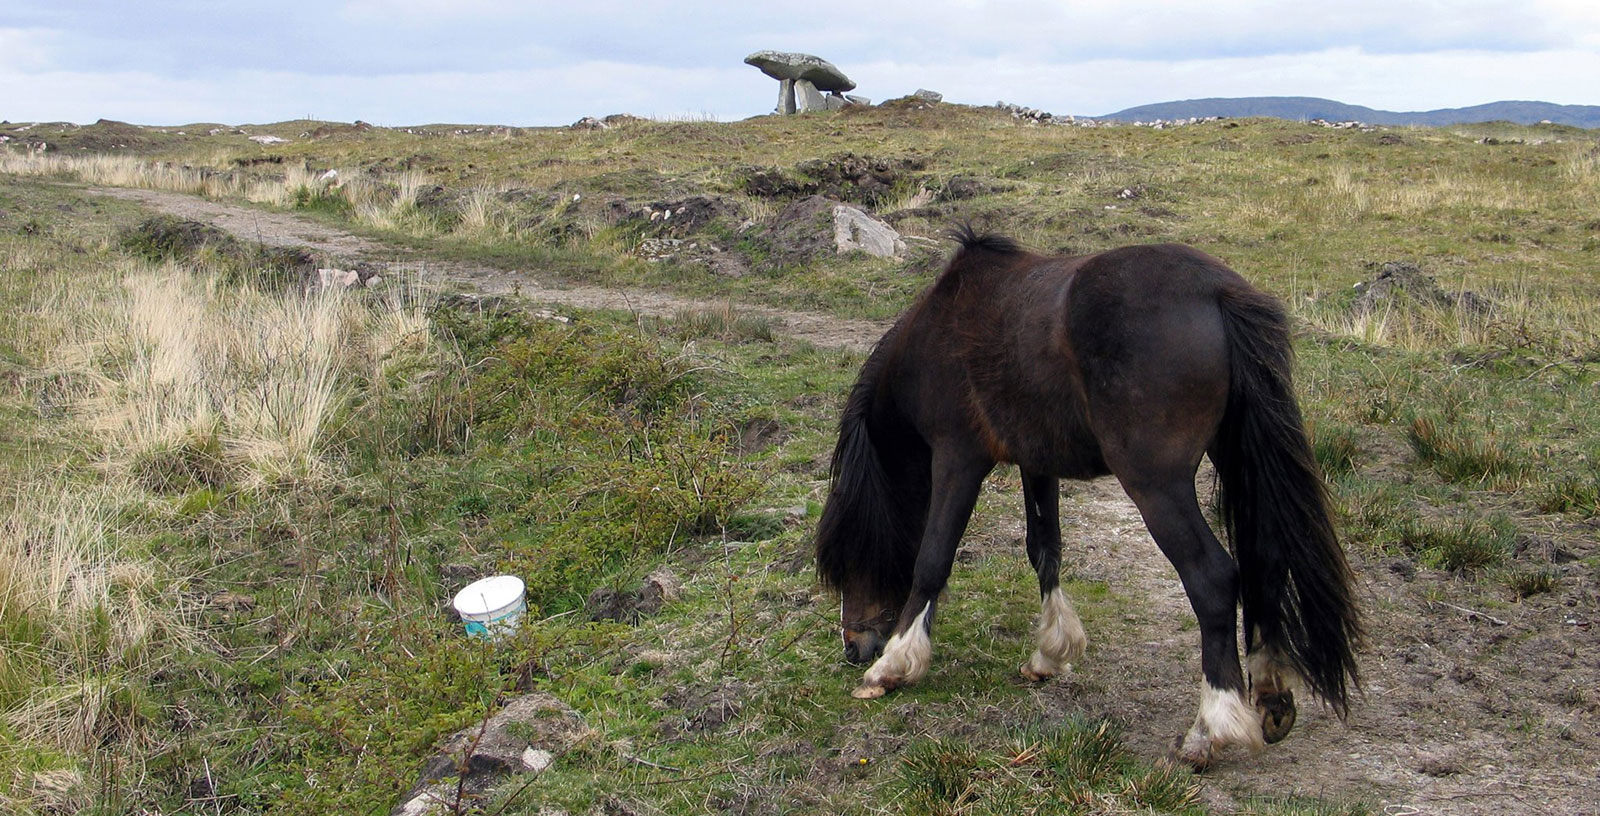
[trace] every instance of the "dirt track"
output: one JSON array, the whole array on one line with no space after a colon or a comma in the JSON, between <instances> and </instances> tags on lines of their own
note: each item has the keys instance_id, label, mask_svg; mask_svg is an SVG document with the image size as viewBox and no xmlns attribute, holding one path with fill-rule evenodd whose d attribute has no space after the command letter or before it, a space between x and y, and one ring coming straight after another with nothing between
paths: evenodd
<instances>
[{"instance_id":1,"label":"dirt track","mask_svg":"<svg viewBox=\"0 0 1600 816\"><path fill-rule=\"evenodd\" d=\"M1346 723L1302 700L1299 723L1289 739L1253 758L1236 753L1204 777L1206 800L1227 810L1245 795L1326 795L1370 800L1382 814L1600 814L1600 626L1595 626L1600 596L1591 577L1565 578L1555 592L1474 614L1475 593L1504 593L1406 563L1357 563L1370 637L1362 656L1364 688ZM1065 569L1081 578L1104 581L1117 593L1143 600L1116 631L1089 632L1091 648L1075 676L1034 690L1041 713L1110 716L1123 721L1132 747L1147 757L1163 754L1171 737L1192 720L1198 674L1198 635L1180 585L1113 480L1068 486L1062 507ZM336 257L394 262L397 253L377 243L288 215L156 191L97 188L96 193L140 202L150 208L216 225L246 240L308 246ZM654 293L555 285L530 274L453 264L426 264L428 270L490 294L518 293L536 302L585 308L623 309L658 316L716 305ZM885 325L741 305L780 322L782 332L827 347L869 348ZM970 546L1007 545L1022 532L1014 526L969 533ZM961 591L958 568L952 591Z\"/></svg>"},{"instance_id":2,"label":"dirt track","mask_svg":"<svg viewBox=\"0 0 1600 816\"><path fill-rule=\"evenodd\" d=\"M527 272L502 270L459 263L397 260L398 252L379 243L285 213L234 205L172 192L123 188L91 188L90 192L135 202L177 217L213 224L244 240L274 246L304 246L336 258L384 263L393 268L425 268L430 273L488 294L518 294L538 303L588 309L624 310L650 316L669 317L681 311L723 305L681 298L652 291L624 291L591 286L559 284ZM767 317L778 324L784 334L822 346L867 351L889 326L883 322L841 320L820 315L743 304L739 312Z\"/></svg>"}]
</instances>

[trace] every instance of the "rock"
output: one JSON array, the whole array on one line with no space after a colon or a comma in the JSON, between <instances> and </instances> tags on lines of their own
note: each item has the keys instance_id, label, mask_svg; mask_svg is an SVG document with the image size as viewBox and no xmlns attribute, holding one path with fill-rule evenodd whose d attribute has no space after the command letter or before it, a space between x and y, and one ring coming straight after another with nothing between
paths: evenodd
<instances>
[{"instance_id":1,"label":"rock","mask_svg":"<svg viewBox=\"0 0 1600 816\"><path fill-rule=\"evenodd\" d=\"M350 288L361 284L359 273L354 270L344 270L332 268L320 268L316 270L318 286L323 289L334 288Z\"/></svg>"},{"instance_id":2,"label":"rock","mask_svg":"<svg viewBox=\"0 0 1600 816\"><path fill-rule=\"evenodd\" d=\"M793 81L793 92L795 97L797 112L806 112L826 109L826 103L822 94L812 82L802 79Z\"/></svg>"},{"instance_id":3,"label":"rock","mask_svg":"<svg viewBox=\"0 0 1600 816\"><path fill-rule=\"evenodd\" d=\"M660 611L663 605L678 598L682 590L681 582L675 573L663 566L647 576L640 591L639 610L646 614L654 614Z\"/></svg>"},{"instance_id":4,"label":"rock","mask_svg":"<svg viewBox=\"0 0 1600 816\"><path fill-rule=\"evenodd\" d=\"M279 144L288 142L288 139L270 135L256 135L249 137L249 140L264 145Z\"/></svg>"},{"instance_id":5,"label":"rock","mask_svg":"<svg viewBox=\"0 0 1600 816\"><path fill-rule=\"evenodd\" d=\"M823 110L835 110L856 102L842 94L855 88L855 83L829 62L813 55L787 52L759 51L746 57L745 62L760 69L764 74L779 81L779 96L775 112L782 114Z\"/></svg>"},{"instance_id":6,"label":"rock","mask_svg":"<svg viewBox=\"0 0 1600 816\"><path fill-rule=\"evenodd\" d=\"M822 58L807 54L771 51L758 51L746 57L744 62L757 68L770 77L779 80L807 80L819 91L842 92L853 90L857 85L836 67Z\"/></svg>"},{"instance_id":7,"label":"rock","mask_svg":"<svg viewBox=\"0 0 1600 816\"><path fill-rule=\"evenodd\" d=\"M905 250L905 244L893 229L859 209L820 195L812 195L784 207L758 239L768 250L767 264L774 268L813 262L824 257L857 250L881 257L897 256Z\"/></svg>"},{"instance_id":8,"label":"rock","mask_svg":"<svg viewBox=\"0 0 1600 816\"><path fill-rule=\"evenodd\" d=\"M1456 775L1462 773L1464 769L1461 762L1453 755L1448 753L1442 754L1425 753L1421 755L1417 769L1420 773L1437 778Z\"/></svg>"},{"instance_id":9,"label":"rock","mask_svg":"<svg viewBox=\"0 0 1600 816\"><path fill-rule=\"evenodd\" d=\"M605 121L590 116L586 116L569 126L570 129L579 130L608 130L611 126Z\"/></svg>"},{"instance_id":10,"label":"rock","mask_svg":"<svg viewBox=\"0 0 1600 816\"><path fill-rule=\"evenodd\" d=\"M834 240L838 253L861 251L876 257L900 257L907 247L898 232L886 224L849 205L839 204L833 208Z\"/></svg>"},{"instance_id":11,"label":"rock","mask_svg":"<svg viewBox=\"0 0 1600 816\"><path fill-rule=\"evenodd\" d=\"M681 592L681 582L674 573L664 567L648 575L637 590L621 591L608 587L599 587L590 593L585 602L585 611L591 620L598 621L607 620L636 625L642 616L656 614L666 602L676 599Z\"/></svg>"},{"instance_id":12,"label":"rock","mask_svg":"<svg viewBox=\"0 0 1600 816\"><path fill-rule=\"evenodd\" d=\"M1446 292L1433 277L1425 273L1417 264L1409 262L1387 262L1368 266L1376 272L1372 280L1356 284L1357 295L1351 307L1356 313L1370 313L1375 309L1383 309L1398 301L1445 308L1456 307L1473 314L1482 315L1490 311L1493 305L1485 298L1472 291L1462 291L1456 294Z\"/></svg>"},{"instance_id":13,"label":"rock","mask_svg":"<svg viewBox=\"0 0 1600 816\"><path fill-rule=\"evenodd\" d=\"M208 605L226 612L247 611L255 608L255 601L253 597L246 594L223 590L212 594L207 600Z\"/></svg>"},{"instance_id":14,"label":"rock","mask_svg":"<svg viewBox=\"0 0 1600 816\"><path fill-rule=\"evenodd\" d=\"M540 773L550 767L559 755L590 735L590 730L575 711L548 693L536 692L514 699L487 720L465 728L445 740L439 753L423 765L418 781L391 812L391 816L419 816L457 812L472 799L479 799L512 773Z\"/></svg>"},{"instance_id":15,"label":"rock","mask_svg":"<svg viewBox=\"0 0 1600 816\"><path fill-rule=\"evenodd\" d=\"M942 102L942 94L937 92L925 89L919 88L910 96L924 101L934 103Z\"/></svg>"}]
</instances>

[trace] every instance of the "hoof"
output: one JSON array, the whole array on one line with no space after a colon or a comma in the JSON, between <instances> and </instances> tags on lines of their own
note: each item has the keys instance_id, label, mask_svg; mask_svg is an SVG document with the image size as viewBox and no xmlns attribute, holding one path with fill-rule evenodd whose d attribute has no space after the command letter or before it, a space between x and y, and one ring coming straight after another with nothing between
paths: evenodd
<instances>
[{"instance_id":1,"label":"hoof","mask_svg":"<svg viewBox=\"0 0 1600 816\"><path fill-rule=\"evenodd\" d=\"M857 699L867 700L868 699L876 699L884 696L889 689L881 685L861 685L851 692L851 696Z\"/></svg>"},{"instance_id":2,"label":"hoof","mask_svg":"<svg viewBox=\"0 0 1600 816\"><path fill-rule=\"evenodd\" d=\"M1050 679L1054 677L1055 673L1038 671L1033 668L1031 663L1025 663L1020 668L1020 673L1023 678L1032 683L1039 683Z\"/></svg>"},{"instance_id":3,"label":"hoof","mask_svg":"<svg viewBox=\"0 0 1600 816\"><path fill-rule=\"evenodd\" d=\"M1276 693L1258 695L1255 707L1261 716L1264 741L1268 744L1278 743L1288 735L1296 720L1297 713L1292 691L1283 691Z\"/></svg>"},{"instance_id":4,"label":"hoof","mask_svg":"<svg viewBox=\"0 0 1600 816\"><path fill-rule=\"evenodd\" d=\"M1216 753L1212 748L1210 739L1196 739L1191 735L1181 735L1174 738L1171 751L1168 756L1169 761L1176 766L1183 767L1197 773L1205 771L1214 763Z\"/></svg>"}]
</instances>

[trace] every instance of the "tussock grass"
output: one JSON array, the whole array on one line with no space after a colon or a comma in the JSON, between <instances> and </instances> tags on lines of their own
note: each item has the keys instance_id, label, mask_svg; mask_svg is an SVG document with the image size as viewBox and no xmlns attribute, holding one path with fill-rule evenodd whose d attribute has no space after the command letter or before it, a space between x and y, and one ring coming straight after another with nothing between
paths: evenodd
<instances>
[{"instance_id":1,"label":"tussock grass","mask_svg":"<svg viewBox=\"0 0 1600 816\"><path fill-rule=\"evenodd\" d=\"M181 582L173 580L156 564L123 551L116 523L136 498L124 490L88 490L64 484L35 484L5 501L0 522L0 724L0 757L8 757L18 777L0 780L0 802L10 794L18 806L79 807L116 775L139 775L146 758L172 746L154 690L155 678L174 656L200 646L193 605L183 595Z\"/></svg>"},{"instance_id":2,"label":"tussock grass","mask_svg":"<svg viewBox=\"0 0 1600 816\"><path fill-rule=\"evenodd\" d=\"M1127 753L1115 728L1107 722L1075 719L1060 727L1017 735L1007 747L995 749L958 740L936 738L913 746L901 761L897 808L912 814L1007 814L1048 801L1067 813L1131 812L1198 813L1198 787L1189 771L1146 765Z\"/></svg>"},{"instance_id":3,"label":"tussock grass","mask_svg":"<svg viewBox=\"0 0 1600 816\"><path fill-rule=\"evenodd\" d=\"M349 369L345 355L354 319L348 295L336 288L304 297L247 290L222 292L177 266L149 272L134 270L124 278L123 288L100 319L88 324L77 359L93 366L81 372L88 383L82 406L90 423L107 441L112 454L125 461L196 449L213 449L248 482L267 483L290 477L325 478L319 447L330 417L346 397L340 375Z\"/></svg>"},{"instance_id":4,"label":"tussock grass","mask_svg":"<svg viewBox=\"0 0 1600 816\"><path fill-rule=\"evenodd\" d=\"M1537 507L1542 513L1572 513L1591 518L1600 516L1600 469L1592 468L1585 474L1567 476L1545 485L1537 501Z\"/></svg>"},{"instance_id":5,"label":"tussock grass","mask_svg":"<svg viewBox=\"0 0 1600 816\"><path fill-rule=\"evenodd\" d=\"M1552 567L1524 567L1507 570L1502 579L1505 585L1512 590L1518 599L1523 599L1531 596L1551 592L1556 586L1559 579L1559 572Z\"/></svg>"},{"instance_id":6,"label":"tussock grass","mask_svg":"<svg viewBox=\"0 0 1600 816\"><path fill-rule=\"evenodd\" d=\"M1471 572L1498 565L1510 556L1516 532L1514 522L1504 516L1496 516L1488 519L1472 518L1449 520L1433 520L1413 518L1399 520L1396 524L1396 533L1402 547L1418 555L1423 563L1430 567L1457 572Z\"/></svg>"},{"instance_id":7,"label":"tussock grass","mask_svg":"<svg viewBox=\"0 0 1600 816\"><path fill-rule=\"evenodd\" d=\"M683 340L712 339L735 343L750 342L774 342L777 338L775 320L766 316L740 311L732 302L720 306L706 309L682 310L675 314L670 323L670 332Z\"/></svg>"},{"instance_id":8,"label":"tussock grass","mask_svg":"<svg viewBox=\"0 0 1600 816\"><path fill-rule=\"evenodd\" d=\"M164 190L213 197L237 195L243 191L242 179L236 174L217 172L191 166L147 161L131 156L100 154L73 156L53 154L36 154L4 149L0 154L0 173L12 175L70 179L89 184Z\"/></svg>"},{"instance_id":9,"label":"tussock grass","mask_svg":"<svg viewBox=\"0 0 1600 816\"><path fill-rule=\"evenodd\" d=\"M1420 461L1430 466L1443 478L1450 481L1475 483L1499 487L1515 487L1528 474L1532 466L1526 454L1504 441L1491 436L1484 436L1479 429L1468 429L1451 425L1441 425L1428 417L1416 417L1407 431L1407 440Z\"/></svg>"},{"instance_id":10,"label":"tussock grass","mask_svg":"<svg viewBox=\"0 0 1600 816\"><path fill-rule=\"evenodd\" d=\"M1327 475L1336 475L1352 472L1362 457L1362 452L1359 440L1354 430L1348 426L1330 423L1311 425L1310 432L1313 452L1323 473Z\"/></svg>"},{"instance_id":11,"label":"tussock grass","mask_svg":"<svg viewBox=\"0 0 1600 816\"><path fill-rule=\"evenodd\" d=\"M1367 309L1351 307L1346 296L1314 293L1289 299L1298 318L1313 328L1334 335L1352 338L1368 345L1410 351L1435 351L1460 349L1529 350L1564 359L1588 359L1600 352L1600 302L1576 289L1533 288L1524 280L1472 290L1461 283L1450 303L1432 303L1396 296ZM1473 290L1475 297L1463 296Z\"/></svg>"},{"instance_id":12,"label":"tussock grass","mask_svg":"<svg viewBox=\"0 0 1600 816\"><path fill-rule=\"evenodd\" d=\"M426 290L420 283L392 285L383 296L367 300L341 288L281 292L225 287L173 263L154 269L130 262L121 270L122 286L90 311L52 360L58 376L77 383L83 420L101 437L112 460L153 487L170 477L186 483L265 485L285 480L330 478L324 447L330 428L360 380L379 379L416 356L431 356L441 352L426 330Z\"/></svg>"}]
</instances>

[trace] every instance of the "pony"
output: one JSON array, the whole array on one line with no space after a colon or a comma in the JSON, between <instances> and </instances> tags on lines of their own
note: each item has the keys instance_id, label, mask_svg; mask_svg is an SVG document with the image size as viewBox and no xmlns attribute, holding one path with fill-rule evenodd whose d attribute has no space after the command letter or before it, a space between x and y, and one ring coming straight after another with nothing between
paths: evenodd
<instances>
[{"instance_id":1,"label":"pony","mask_svg":"<svg viewBox=\"0 0 1600 816\"><path fill-rule=\"evenodd\" d=\"M1286 737L1296 718L1294 690L1304 688L1347 717L1350 690L1360 684L1354 655L1362 634L1350 572L1330 517L1327 497L1293 392L1291 340L1283 307L1216 258L1178 243L1132 246L1081 256L1040 255L1003 236L976 233L969 225L950 234L960 245L938 277L874 346L845 402L831 464L829 493L814 538L819 579L841 597L841 632L847 661L870 665L853 696L870 699L920 680L930 668L932 622L984 478L1001 462L1020 468L1026 519L1026 550L1042 596L1034 651L1019 671L1034 683L1068 671L1087 646L1083 626L1060 585L1059 480L1114 476L1137 507L1152 538L1180 576L1201 631L1201 686L1197 718L1175 745L1175 758L1202 770L1229 744L1258 749ZM1218 484L1215 506L1232 553L1217 540L1199 505L1194 481L1203 455L1213 462ZM1237 610L1241 607L1247 672L1240 667Z\"/></svg>"}]
</instances>

